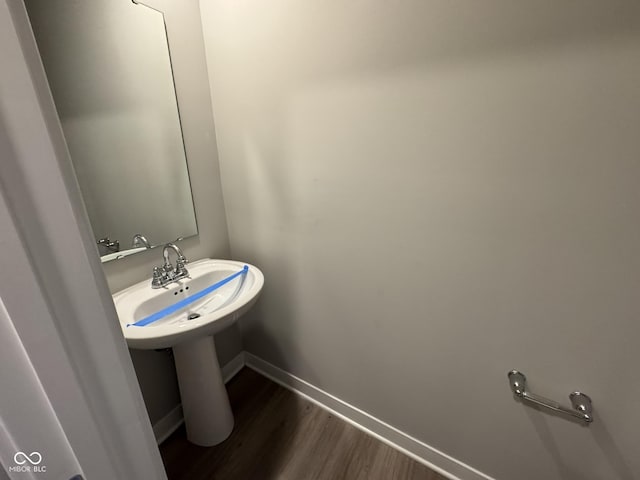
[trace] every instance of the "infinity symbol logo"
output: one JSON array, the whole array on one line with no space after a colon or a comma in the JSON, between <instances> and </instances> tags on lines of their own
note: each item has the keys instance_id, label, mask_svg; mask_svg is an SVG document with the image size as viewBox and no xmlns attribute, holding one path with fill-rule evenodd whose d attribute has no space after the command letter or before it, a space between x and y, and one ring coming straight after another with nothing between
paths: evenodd
<instances>
[{"instance_id":1,"label":"infinity symbol logo","mask_svg":"<svg viewBox=\"0 0 640 480\"><path fill-rule=\"evenodd\" d=\"M14 456L14 462L18 465L24 465L27 461L33 465L37 465L41 463L42 457L39 452L33 452L29 455L19 450Z\"/></svg>"}]
</instances>

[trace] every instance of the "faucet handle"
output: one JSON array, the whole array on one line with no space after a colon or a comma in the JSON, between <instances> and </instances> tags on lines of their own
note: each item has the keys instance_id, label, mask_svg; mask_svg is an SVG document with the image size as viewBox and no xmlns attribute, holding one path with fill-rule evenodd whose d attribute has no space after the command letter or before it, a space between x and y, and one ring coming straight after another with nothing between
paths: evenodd
<instances>
[{"instance_id":1,"label":"faucet handle","mask_svg":"<svg viewBox=\"0 0 640 480\"><path fill-rule=\"evenodd\" d=\"M188 271L185 266L185 263L187 263L186 259L182 260L184 259L179 258L176 262L176 266L175 271L176 275L181 276L179 277L188 276Z\"/></svg>"},{"instance_id":2,"label":"faucet handle","mask_svg":"<svg viewBox=\"0 0 640 480\"><path fill-rule=\"evenodd\" d=\"M161 268L157 266L153 268L152 287L153 288L158 288L162 286L164 278L164 274Z\"/></svg>"}]
</instances>

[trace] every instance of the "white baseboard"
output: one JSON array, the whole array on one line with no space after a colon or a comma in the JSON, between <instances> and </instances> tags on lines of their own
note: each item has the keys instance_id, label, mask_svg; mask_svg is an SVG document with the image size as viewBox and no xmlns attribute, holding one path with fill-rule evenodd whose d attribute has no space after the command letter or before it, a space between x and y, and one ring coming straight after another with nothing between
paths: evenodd
<instances>
[{"instance_id":1,"label":"white baseboard","mask_svg":"<svg viewBox=\"0 0 640 480\"><path fill-rule=\"evenodd\" d=\"M412 437L384 422L295 376L247 352L244 352L244 361L247 367L251 368L286 388L293 391L317 405L331 412L359 429L398 450L435 471L452 480L493 480L491 477Z\"/></svg>"},{"instance_id":2,"label":"white baseboard","mask_svg":"<svg viewBox=\"0 0 640 480\"><path fill-rule=\"evenodd\" d=\"M183 416L182 408L181 404L179 404L166 415L154 424L153 425L153 431L158 445L168 438L171 434L181 426L184 421Z\"/></svg>"},{"instance_id":3,"label":"white baseboard","mask_svg":"<svg viewBox=\"0 0 640 480\"><path fill-rule=\"evenodd\" d=\"M245 352L238 353L238 355L221 367L222 377L225 384L229 382L245 365Z\"/></svg>"},{"instance_id":4,"label":"white baseboard","mask_svg":"<svg viewBox=\"0 0 640 480\"><path fill-rule=\"evenodd\" d=\"M155 423L152 427L158 445L168 438L170 435L182 425L184 421L182 407L179 403L178 405L162 418ZM245 365L245 359L244 352L238 353L238 355L221 367L222 378L225 383L232 379Z\"/></svg>"}]
</instances>

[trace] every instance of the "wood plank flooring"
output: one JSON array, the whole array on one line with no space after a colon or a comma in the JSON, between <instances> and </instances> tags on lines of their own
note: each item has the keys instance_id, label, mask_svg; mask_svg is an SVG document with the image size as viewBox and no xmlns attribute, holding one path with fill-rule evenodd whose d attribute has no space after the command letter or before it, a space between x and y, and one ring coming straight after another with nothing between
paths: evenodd
<instances>
[{"instance_id":1,"label":"wood plank flooring","mask_svg":"<svg viewBox=\"0 0 640 480\"><path fill-rule=\"evenodd\" d=\"M440 475L306 400L287 390L248 368L244 368L227 386L235 418L235 426L232 435L220 445L208 448L195 446L187 442L184 427L180 428L159 447L161 452L169 480L393 480L447 480Z\"/></svg>"}]
</instances>

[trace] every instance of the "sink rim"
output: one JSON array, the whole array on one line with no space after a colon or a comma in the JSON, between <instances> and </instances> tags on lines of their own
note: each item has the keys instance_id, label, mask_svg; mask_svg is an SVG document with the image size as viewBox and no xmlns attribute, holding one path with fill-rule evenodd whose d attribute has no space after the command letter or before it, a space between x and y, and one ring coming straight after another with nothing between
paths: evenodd
<instances>
[{"instance_id":1,"label":"sink rim","mask_svg":"<svg viewBox=\"0 0 640 480\"><path fill-rule=\"evenodd\" d=\"M247 275L252 277L252 284L246 290L242 290L230 303L189 323L172 324L138 327L127 327L126 324L132 322L134 313L140 305L158 295L172 291L176 287L189 285L193 280L189 278L182 279L157 290L151 288L151 283L149 279L137 283L114 294L113 299L122 331L129 347L136 349L156 349L170 347L203 336L212 335L232 324L256 302L264 284L264 276L258 268L246 262L205 258L188 264L190 273L197 276L199 271L205 274L219 266L224 267L231 267L235 271L241 270L246 264L249 268ZM143 297L134 301L135 296L139 291Z\"/></svg>"}]
</instances>

